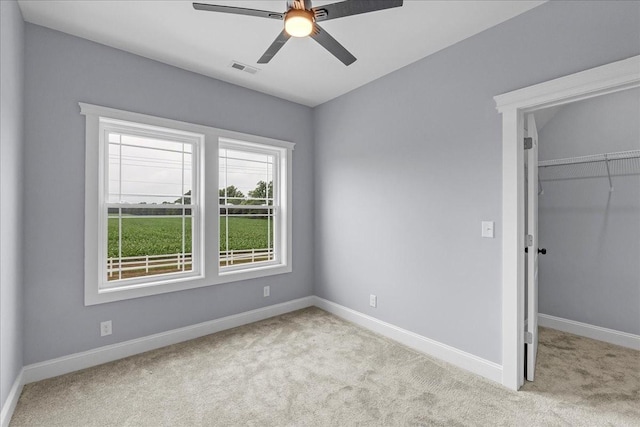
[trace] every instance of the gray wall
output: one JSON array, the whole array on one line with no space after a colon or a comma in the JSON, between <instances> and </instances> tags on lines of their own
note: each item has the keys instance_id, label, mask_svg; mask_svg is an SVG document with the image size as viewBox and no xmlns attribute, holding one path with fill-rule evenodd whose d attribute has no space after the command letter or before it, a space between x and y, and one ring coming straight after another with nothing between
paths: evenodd
<instances>
[{"instance_id":1,"label":"gray wall","mask_svg":"<svg viewBox=\"0 0 640 427\"><path fill-rule=\"evenodd\" d=\"M316 260L316 295L489 360L501 364L501 117L496 111L492 96L640 54L640 2L588 2L550 2L314 109L315 116ZM496 239L481 239L481 220L496 220ZM368 307L369 293L378 294L379 308Z\"/></svg>"},{"instance_id":2,"label":"gray wall","mask_svg":"<svg viewBox=\"0 0 640 427\"><path fill-rule=\"evenodd\" d=\"M4 404L9 392L23 364L23 304L22 245L23 163L24 129L23 113L24 91L23 71L24 59L24 27L21 13L15 1L0 1L0 409Z\"/></svg>"},{"instance_id":3,"label":"gray wall","mask_svg":"<svg viewBox=\"0 0 640 427\"><path fill-rule=\"evenodd\" d=\"M159 63L131 54L38 26L26 24L26 70L25 235L25 365L105 345L136 338L311 295L313 291L313 259L312 112L309 108ZM294 186L293 247L293 273L88 307L83 305L84 145L84 117L79 114L79 101L295 142L293 173ZM113 336L99 338L99 321L113 319ZM262 298L263 285L271 285L271 298Z\"/></svg>"},{"instance_id":4,"label":"gray wall","mask_svg":"<svg viewBox=\"0 0 640 427\"><path fill-rule=\"evenodd\" d=\"M539 197L539 230L540 244L548 249L548 255L540 257L539 274L539 312L542 313L634 334L640 334L640 174L613 177L614 192L610 193L608 177L543 181L544 194ZM568 105L561 108L539 133L541 160L545 160L610 152L640 149L640 89L634 89ZM635 160L635 171L640 173L640 161Z\"/></svg>"},{"instance_id":5,"label":"gray wall","mask_svg":"<svg viewBox=\"0 0 640 427\"><path fill-rule=\"evenodd\" d=\"M24 207L24 299L24 363L29 364L305 296L313 293L500 364L501 340L500 214L501 210L501 120L494 107L492 96L640 53L640 2L551 2L313 110L48 29L26 24L25 186ZM88 307L83 306L83 262L84 122L76 102L80 101L277 138L294 141L294 270L291 274ZM480 220L496 220L496 240L480 239ZM114 321L114 335L100 339L97 323L109 319ZM379 308L368 308L368 293L379 295ZM271 284L273 296L263 300L261 288Z\"/></svg>"}]
</instances>

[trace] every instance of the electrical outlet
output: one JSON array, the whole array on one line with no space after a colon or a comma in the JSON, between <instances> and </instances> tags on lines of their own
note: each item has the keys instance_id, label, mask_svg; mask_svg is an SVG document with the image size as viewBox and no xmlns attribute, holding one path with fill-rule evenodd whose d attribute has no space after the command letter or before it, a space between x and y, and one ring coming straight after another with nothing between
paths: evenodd
<instances>
[{"instance_id":1,"label":"electrical outlet","mask_svg":"<svg viewBox=\"0 0 640 427\"><path fill-rule=\"evenodd\" d=\"M109 320L100 323L100 332L101 336L107 336L112 334L112 322L113 321Z\"/></svg>"},{"instance_id":2,"label":"electrical outlet","mask_svg":"<svg viewBox=\"0 0 640 427\"><path fill-rule=\"evenodd\" d=\"M370 306L376 308L377 306L377 296L371 293L369 302Z\"/></svg>"},{"instance_id":3,"label":"electrical outlet","mask_svg":"<svg viewBox=\"0 0 640 427\"><path fill-rule=\"evenodd\" d=\"M270 295L270 286L265 286L263 290L263 296L265 297L269 297Z\"/></svg>"}]
</instances>

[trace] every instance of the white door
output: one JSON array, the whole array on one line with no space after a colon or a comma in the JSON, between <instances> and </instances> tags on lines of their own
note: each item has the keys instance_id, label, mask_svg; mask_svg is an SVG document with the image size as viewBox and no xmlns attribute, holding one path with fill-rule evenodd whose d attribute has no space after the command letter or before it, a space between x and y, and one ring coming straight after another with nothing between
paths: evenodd
<instances>
[{"instance_id":1,"label":"white door","mask_svg":"<svg viewBox=\"0 0 640 427\"><path fill-rule=\"evenodd\" d=\"M527 177L527 239L529 244L527 254L527 272L526 281L527 296L526 342L526 378L529 382L534 380L535 368L538 343L538 220L538 135L534 115L528 113L526 136L532 139L532 147L525 152L528 158Z\"/></svg>"}]
</instances>

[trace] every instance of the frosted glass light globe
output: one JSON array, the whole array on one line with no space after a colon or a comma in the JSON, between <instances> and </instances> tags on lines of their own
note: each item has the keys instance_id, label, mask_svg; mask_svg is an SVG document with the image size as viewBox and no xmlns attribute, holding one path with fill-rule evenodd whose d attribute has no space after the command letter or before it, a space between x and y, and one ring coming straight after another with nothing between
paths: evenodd
<instances>
[{"instance_id":1,"label":"frosted glass light globe","mask_svg":"<svg viewBox=\"0 0 640 427\"><path fill-rule=\"evenodd\" d=\"M311 34L313 27L313 22L314 14L310 11L298 9L292 9L285 15L285 29L288 34L293 37L305 37Z\"/></svg>"}]
</instances>

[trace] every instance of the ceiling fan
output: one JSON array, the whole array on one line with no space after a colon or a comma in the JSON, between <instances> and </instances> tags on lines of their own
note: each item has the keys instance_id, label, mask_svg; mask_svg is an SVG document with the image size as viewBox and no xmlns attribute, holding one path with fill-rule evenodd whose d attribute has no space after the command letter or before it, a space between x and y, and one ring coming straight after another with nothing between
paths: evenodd
<instances>
[{"instance_id":1,"label":"ceiling fan","mask_svg":"<svg viewBox=\"0 0 640 427\"><path fill-rule=\"evenodd\" d=\"M245 8L199 3L193 3L193 7L197 10L228 13L253 16L284 21L284 28L258 61L261 64L268 63L289 39L291 37L304 37L309 36L317 42L347 66L356 61L355 57L325 30L319 26L318 22L402 6L404 0L348 0L317 7L312 7L311 0L287 0L287 10L283 13Z\"/></svg>"}]
</instances>

